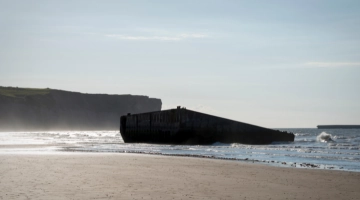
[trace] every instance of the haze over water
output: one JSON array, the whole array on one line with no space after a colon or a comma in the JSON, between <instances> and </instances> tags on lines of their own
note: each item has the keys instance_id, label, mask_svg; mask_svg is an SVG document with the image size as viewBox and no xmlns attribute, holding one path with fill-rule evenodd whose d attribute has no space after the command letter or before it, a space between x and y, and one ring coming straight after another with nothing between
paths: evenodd
<instances>
[{"instance_id":1,"label":"haze over water","mask_svg":"<svg viewBox=\"0 0 360 200\"><path fill-rule=\"evenodd\" d=\"M250 162L258 162L276 166L327 169L332 169L354 171L360 171L360 129L280 129L295 133L296 137L294 142L286 143L276 143L269 145L258 145L230 144L216 143L212 145L167 145L145 144L127 144L123 142L119 131L62 131L40 132L0 132L0 153L12 154L17 153L30 153L32 154L74 152L94 152L139 153L187 156L216 158L223 159L233 159Z\"/></svg>"}]
</instances>

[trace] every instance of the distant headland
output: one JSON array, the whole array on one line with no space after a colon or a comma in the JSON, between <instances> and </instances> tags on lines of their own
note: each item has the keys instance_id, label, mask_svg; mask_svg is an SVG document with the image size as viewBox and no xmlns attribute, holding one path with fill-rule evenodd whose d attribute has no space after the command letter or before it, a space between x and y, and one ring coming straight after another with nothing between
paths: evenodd
<instances>
[{"instance_id":1,"label":"distant headland","mask_svg":"<svg viewBox=\"0 0 360 200\"><path fill-rule=\"evenodd\" d=\"M95 94L87 94L46 88L46 89L25 88L11 87L0 87L0 131L26 131L49 130L119 130L119 117L128 113L138 113L156 111L160 111L162 104L161 99L151 98L147 96L131 95L127 94L121 95Z\"/></svg>"},{"instance_id":2,"label":"distant headland","mask_svg":"<svg viewBox=\"0 0 360 200\"><path fill-rule=\"evenodd\" d=\"M318 125L317 128L320 129L360 129L360 125Z\"/></svg>"}]
</instances>

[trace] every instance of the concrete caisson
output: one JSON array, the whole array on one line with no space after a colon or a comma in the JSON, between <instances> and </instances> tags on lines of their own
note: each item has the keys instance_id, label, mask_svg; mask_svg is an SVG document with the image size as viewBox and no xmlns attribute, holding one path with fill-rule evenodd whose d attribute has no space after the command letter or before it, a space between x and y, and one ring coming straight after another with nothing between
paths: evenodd
<instances>
[{"instance_id":1,"label":"concrete caisson","mask_svg":"<svg viewBox=\"0 0 360 200\"><path fill-rule=\"evenodd\" d=\"M146 143L169 144L211 144L216 142L229 143L258 144L268 144L277 141L294 141L294 134L266 128L214 116L178 107L177 109L173 109L160 111L121 116L120 121L120 131L125 143Z\"/></svg>"}]
</instances>

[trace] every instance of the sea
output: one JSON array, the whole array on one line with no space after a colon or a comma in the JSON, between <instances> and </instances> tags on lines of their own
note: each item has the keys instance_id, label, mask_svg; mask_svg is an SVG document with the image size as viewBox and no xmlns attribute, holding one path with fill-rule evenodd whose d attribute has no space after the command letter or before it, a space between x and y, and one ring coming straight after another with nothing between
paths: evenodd
<instances>
[{"instance_id":1,"label":"sea","mask_svg":"<svg viewBox=\"0 0 360 200\"><path fill-rule=\"evenodd\" d=\"M65 153L84 152L91 153L95 152L110 153L128 153L145 154L169 156L180 156L197 157L205 159L217 159L232 160L240 162L249 162L282 167L307 168L332 170L353 171L360 172L360 129L327 129L301 128L293 128L289 129L278 129L278 130L291 132L295 134L295 142L277 142L267 145L248 145L235 143L227 144L218 142L211 145L168 145L137 143L130 144L124 142L118 130L114 131L65 131L19 132L0 132L0 154L44 154Z\"/></svg>"}]
</instances>

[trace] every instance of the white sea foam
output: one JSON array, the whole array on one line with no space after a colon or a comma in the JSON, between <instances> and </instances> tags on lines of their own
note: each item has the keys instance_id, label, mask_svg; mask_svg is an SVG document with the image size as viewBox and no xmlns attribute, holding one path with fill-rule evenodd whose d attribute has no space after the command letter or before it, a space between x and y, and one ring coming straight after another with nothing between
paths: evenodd
<instances>
[{"instance_id":1,"label":"white sea foam","mask_svg":"<svg viewBox=\"0 0 360 200\"><path fill-rule=\"evenodd\" d=\"M335 140L332 139L332 135L325 132L320 133L317 137L317 141L320 142L331 142Z\"/></svg>"},{"instance_id":2,"label":"white sea foam","mask_svg":"<svg viewBox=\"0 0 360 200\"><path fill-rule=\"evenodd\" d=\"M305 143L304 142L308 143L309 142L315 142L315 140L310 138L307 138L303 139L296 139L294 140L298 143L301 142Z\"/></svg>"},{"instance_id":3,"label":"white sea foam","mask_svg":"<svg viewBox=\"0 0 360 200\"><path fill-rule=\"evenodd\" d=\"M342 136L335 136L332 138L337 139L348 139L348 137Z\"/></svg>"},{"instance_id":4,"label":"white sea foam","mask_svg":"<svg viewBox=\"0 0 360 200\"><path fill-rule=\"evenodd\" d=\"M312 134L309 133L295 133L295 136L308 136Z\"/></svg>"}]
</instances>

